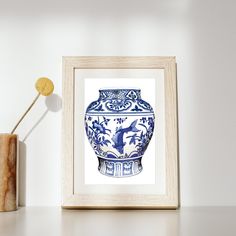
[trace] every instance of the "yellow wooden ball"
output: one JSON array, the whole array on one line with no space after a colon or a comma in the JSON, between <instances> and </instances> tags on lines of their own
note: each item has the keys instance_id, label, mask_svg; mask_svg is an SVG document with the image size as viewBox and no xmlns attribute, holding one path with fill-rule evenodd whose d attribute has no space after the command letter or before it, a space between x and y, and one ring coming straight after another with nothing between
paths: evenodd
<instances>
[{"instance_id":1,"label":"yellow wooden ball","mask_svg":"<svg viewBox=\"0 0 236 236\"><path fill-rule=\"evenodd\" d=\"M44 96L48 96L52 94L54 89L54 85L52 81L49 79L45 77L43 77L39 78L36 82L35 87L38 92L42 95Z\"/></svg>"}]
</instances>

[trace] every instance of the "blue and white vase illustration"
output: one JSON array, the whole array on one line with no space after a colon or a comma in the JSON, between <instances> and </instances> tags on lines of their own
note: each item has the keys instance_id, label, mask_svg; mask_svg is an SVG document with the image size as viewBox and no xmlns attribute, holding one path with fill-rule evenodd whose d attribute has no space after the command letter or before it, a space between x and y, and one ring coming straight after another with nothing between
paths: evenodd
<instances>
[{"instance_id":1,"label":"blue and white vase illustration","mask_svg":"<svg viewBox=\"0 0 236 236\"><path fill-rule=\"evenodd\" d=\"M141 99L141 89L99 89L99 99L92 102L87 108L85 116L85 128L88 139L98 159L99 164L98 169L104 175L112 177L124 177L133 176L139 174L143 169L141 161L152 137L154 130L154 111L150 104Z\"/></svg>"}]
</instances>

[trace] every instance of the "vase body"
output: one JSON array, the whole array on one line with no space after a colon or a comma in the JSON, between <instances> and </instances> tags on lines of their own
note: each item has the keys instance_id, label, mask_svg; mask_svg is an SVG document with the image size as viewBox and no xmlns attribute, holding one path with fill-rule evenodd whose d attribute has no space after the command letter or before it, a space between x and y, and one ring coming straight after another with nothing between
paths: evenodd
<instances>
[{"instance_id":1,"label":"vase body","mask_svg":"<svg viewBox=\"0 0 236 236\"><path fill-rule=\"evenodd\" d=\"M141 89L99 89L99 97L97 101L94 101L87 107L85 117L85 128L88 139L98 159L99 164L98 169L101 174L112 177L124 177L133 176L140 173L143 169L141 161L152 137L154 129L154 113L151 105L141 98Z\"/></svg>"},{"instance_id":2,"label":"vase body","mask_svg":"<svg viewBox=\"0 0 236 236\"><path fill-rule=\"evenodd\" d=\"M17 210L18 206L18 190L17 181L18 169L17 171L18 163L18 146L19 142L18 140L18 136L14 134L0 134L0 212L5 212Z\"/></svg>"}]
</instances>

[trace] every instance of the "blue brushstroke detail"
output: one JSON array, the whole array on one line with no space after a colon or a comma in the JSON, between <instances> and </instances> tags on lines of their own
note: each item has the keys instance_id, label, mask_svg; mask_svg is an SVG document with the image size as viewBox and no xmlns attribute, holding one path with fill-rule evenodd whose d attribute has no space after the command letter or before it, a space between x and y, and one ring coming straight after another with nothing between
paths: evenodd
<instances>
[{"instance_id":1,"label":"blue brushstroke detail","mask_svg":"<svg viewBox=\"0 0 236 236\"><path fill-rule=\"evenodd\" d=\"M143 110L137 107L139 106L135 105L136 106L132 109L130 110L133 111L141 111Z\"/></svg>"},{"instance_id":2,"label":"blue brushstroke detail","mask_svg":"<svg viewBox=\"0 0 236 236\"><path fill-rule=\"evenodd\" d=\"M123 154L124 152L124 147L126 144L123 140L124 133L133 132L138 132L139 130L135 127L137 123L137 118L136 120L132 122L130 126L126 128L122 128L122 126L118 129L112 138L112 140L114 143L113 147L118 150L120 154Z\"/></svg>"}]
</instances>

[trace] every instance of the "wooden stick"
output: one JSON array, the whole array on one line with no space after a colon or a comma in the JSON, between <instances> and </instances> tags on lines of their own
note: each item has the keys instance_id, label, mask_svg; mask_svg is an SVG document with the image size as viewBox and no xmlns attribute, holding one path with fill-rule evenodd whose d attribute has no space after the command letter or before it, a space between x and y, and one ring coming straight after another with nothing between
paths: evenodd
<instances>
[{"instance_id":1,"label":"wooden stick","mask_svg":"<svg viewBox=\"0 0 236 236\"><path fill-rule=\"evenodd\" d=\"M38 99L40 95L40 93L38 93L38 94L33 101L26 111L22 116L15 126L11 132L12 135L20 123L31 109L35 103Z\"/></svg>"}]
</instances>

